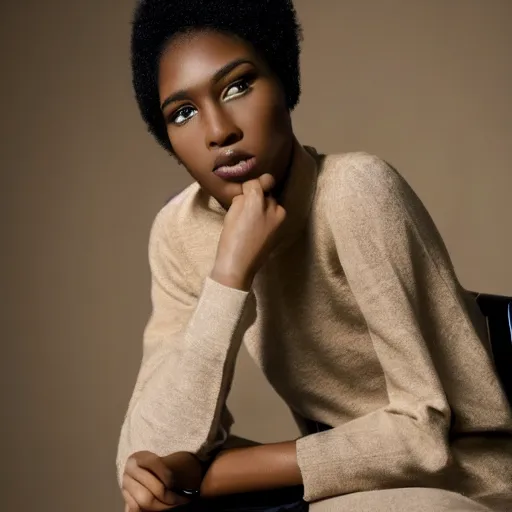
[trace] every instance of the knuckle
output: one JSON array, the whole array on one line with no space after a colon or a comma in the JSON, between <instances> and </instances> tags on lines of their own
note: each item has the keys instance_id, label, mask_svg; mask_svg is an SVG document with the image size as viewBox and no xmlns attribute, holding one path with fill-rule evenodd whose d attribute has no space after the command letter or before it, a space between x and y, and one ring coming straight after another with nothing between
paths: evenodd
<instances>
[{"instance_id":1,"label":"knuckle","mask_svg":"<svg viewBox=\"0 0 512 512\"><path fill-rule=\"evenodd\" d=\"M122 495L126 506L125 507L125 511L130 511L133 504L132 499L131 501L130 497L126 491L123 491Z\"/></svg>"},{"instance_id":2,"label":"knuckle","mask_svg":"<svg viewBox=\"0 0 512 512\"><path fill-rule=\"evenodd\" d=\"M122 489L125 490L127 489L129 483L128 476L127 472L126 471L123 473L122 480Z\"/></svg>"},{"instance_id":3,"label":"knuckle","mask_svg":"<svg viewBox=\"0 0 512 512\"><path fill-rule=\"evenodd\" d=\"M261 189L260 183L258 179L252 179L254 180L250 180L244 183L244 188L249 191L256 191L259 189Z\"/></svg>"},{"instance_id":4,"label":"knuckle","mask_svg":"<svg viewBox=\"0 0 512 512\"><path fill-rule=\"evenodd\" d=\"M160 501L165 501L166 493L166 489L164 485L159 481L158 481L153 490L154 497Z\"/></svg>"},{"instance_id":5,"label":"knuckle","mask_svg":"<svg viewBox=\"0 0 512 512\"><path fill-rule=\"evenodd\" d=\"M125 467L124 473L130 473L138 466L138 462L136 458L132 456L130 456L127 460Z\"/></svg>"},{"instance_id":6,"label":"knuckle","mask_svg":"<svg viewBox=\"0 0 512 512\"><path fill-rule=\"evenodd\" d=\"M129 462L133 463L133 462L137 463L145 457L149 452L141 451L139 451L131 454L128 459Z\"/></svg>"},{"instance_id":7,"label":"knuckle","mask_svg":"<svg viewBox=\"0 0 512 512\"><path fill-rule=\"evenodd\" d=\"M143 508L148 508L152 506L153 502L153 497L151 493L147 490L142 488L138 488L134 493L134 498L139 506Z\"/></svg>"},{"instance_id":8,"label":"knuckle","mask_svg":"<svg viewBox=\"0 0 512 512\"><path fill-rule=\"evenodd\" d=\"M138 452L138 460L143 461L153 460L153 459L157 458L157 455L151 452L147 451L141 451L143 452Z\"/></svg>"}]
</instances>

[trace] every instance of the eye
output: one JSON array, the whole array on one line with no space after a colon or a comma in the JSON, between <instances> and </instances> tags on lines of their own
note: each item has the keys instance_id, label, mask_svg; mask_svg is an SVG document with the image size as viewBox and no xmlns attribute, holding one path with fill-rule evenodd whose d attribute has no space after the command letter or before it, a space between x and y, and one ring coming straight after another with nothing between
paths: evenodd
<instances>
[{"instance_id":1,"label":"eye","mask_svg":"<svg viewBox=\"0 0 512 512\"><path fill-rule=\"evenodd\" d=\"M224 99L229 100L242 95L246 94L249 90L251 86L251 81L246 78L240 80L229 86L224 96Z\"/></svg>"},{"instance_id":2,"label":"eye","mask_svg":"<svg viewBox=\"0 0 512 512\"><path fill-rule=\"evenodd\" d=\"M183 124L190 119L197 113L196 109L190 106L184 106L179 109L170 116L169 121L174 124L179 125Z\"/></svg>"}]
</instances>

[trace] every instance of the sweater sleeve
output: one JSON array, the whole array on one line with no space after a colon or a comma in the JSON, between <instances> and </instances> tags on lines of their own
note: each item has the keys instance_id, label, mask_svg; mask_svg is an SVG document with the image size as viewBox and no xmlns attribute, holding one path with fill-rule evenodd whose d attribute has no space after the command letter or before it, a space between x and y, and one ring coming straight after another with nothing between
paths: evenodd
<instances>
[{"instance_id":1,"label":"sweater sleeve","mask_svg":"<svg viewBox=\"0 0 512 512\"><path fill-rule=\"evenodd\" d=\"M204 459L227 438L233 420L225 404L233 376L236 359L243 335L248 293L226 287L206 277L200 296L195 295L188 283L183 264L178 264L183 258L177 237L168 236L169 230L160 213L153 224L149 244L149 259L151 274L152 313L144 331L142 361L122 427L118 446L117 461L118 480L120 485L126 461L133 452L147 450L162 456L178 451L190 451Z\"/></svg>"},{"instance_id":2,"label":"sweater sleeve","mask_svg":"<svg viewBox=\"0 0 512 512\"><path fill-rule=\"evenodd\" d=\"M301 438L297 443L297 453L305 488L305 500L312 501L336 495L382 488L409 486L430 486L451 463L448 435L451 418L451 411L436 366L436 345L453 342L454 330L447 327L454 322L463 336L470 335L471 326L465 317L461 303L460 290L447 251L439 234L421 202L396 171L375 157L364 155L340 172L333 184L327 214L339 258L348 283L363 315L385 378L389 403L378 410L328 431Z\"/></svg>"}]
</instances>

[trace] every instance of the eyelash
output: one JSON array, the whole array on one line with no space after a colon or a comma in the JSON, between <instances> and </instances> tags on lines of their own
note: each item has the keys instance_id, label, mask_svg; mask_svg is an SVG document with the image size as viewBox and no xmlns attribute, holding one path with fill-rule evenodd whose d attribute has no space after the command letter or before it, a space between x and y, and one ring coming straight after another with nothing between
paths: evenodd
<instances>
[{"instance_id":1,"label":"eyelash","mask_svg":"<svg viewBox=\"0 0 512 512\"><path fill-rule=\"evenodd\" d=\"M241 85L245 85L247 87L242 91L238 92L231 96L230 100L247 94L250 90L255 77L248 75L234 82L228 86L227 91L229 91L233 88ZM184 105L174 112L168 117L168 123L171 123L177 126L182 126L189 120L194 116L192 116L187 118L181 122L177 122L176 119L187 111L196 110L195 108L189 105Z\"/></svg>"}]
</instances>

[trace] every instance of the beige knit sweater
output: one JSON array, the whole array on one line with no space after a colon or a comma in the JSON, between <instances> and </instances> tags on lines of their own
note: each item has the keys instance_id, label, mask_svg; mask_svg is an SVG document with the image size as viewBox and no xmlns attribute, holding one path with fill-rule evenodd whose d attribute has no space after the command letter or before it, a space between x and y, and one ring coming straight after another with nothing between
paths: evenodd
<instances>
[{"instance_id":1,"label":"beige knit sweater","mask_svg":"<svg viewBox=\"0 0 512 512\"><path fill-rule=\"evenodd\" d=\"M362 490L411 486L436 486L455 490L473 497L512 490L512 413L495 374L484 320L471 296L459 285L441 237L423 205L399 174L380 159L362 152L323 156L298 144L283 202L288 213L284 238L256 277L250 294L223 286L209 279L225 211L195 183L167 204L157 215L150 236L149 257L152 274L153 312L145 330L142 363L120 437L117 465L120 480L128 455L143 449L162 455L185 449L205 458L226 440L233 421L225 403L230 388L237 355L242 342L296 417L304 436L297 441L297 452L308 501ZM322 433L307 432L304 417L335 427Z\"/></svg>"}]
</instances>

